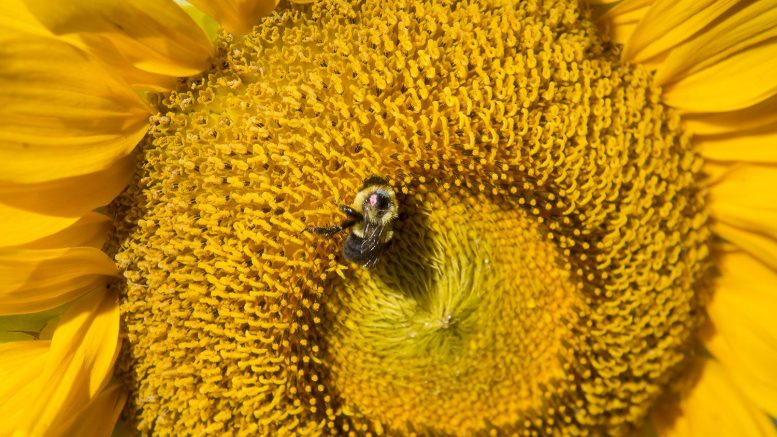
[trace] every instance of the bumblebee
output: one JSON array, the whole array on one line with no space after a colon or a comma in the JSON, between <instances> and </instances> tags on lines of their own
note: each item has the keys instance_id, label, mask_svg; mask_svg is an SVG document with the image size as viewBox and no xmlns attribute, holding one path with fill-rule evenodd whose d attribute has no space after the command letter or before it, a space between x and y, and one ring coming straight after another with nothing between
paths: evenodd
<instances>
[{"instance_id":1,"label":"bumblebee","mask_svg":"<svg viewBox=\"0 0 777 437\"><path fill-rule=\"evenodd\" d=\"M346 229L352 229L343 246L343 254L346 260L360 264L363 268L370 268L377 264L378 260L393 236L392 223L398 216L398 208L395 191L382 177L372 176L364 181L361 190L357 193L351 206L339 205L338 209L349 217L342 223L327 227L309 227L307 230L328 238Z\"/></svg>"}]
</instances>

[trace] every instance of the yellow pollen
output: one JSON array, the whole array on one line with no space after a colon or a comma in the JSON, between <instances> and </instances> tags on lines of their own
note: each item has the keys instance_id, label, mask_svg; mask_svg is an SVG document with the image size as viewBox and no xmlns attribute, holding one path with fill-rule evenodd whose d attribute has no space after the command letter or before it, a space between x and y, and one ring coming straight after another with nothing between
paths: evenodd
<instances>
[{"instance_id":1,"label":"yellow pollen","mask_svg":"<svg viewBox=\"0 0 777 437\"><path fill-rule=\"evenodd\" d=\"M113 242L124 279L121 308L125 342L118 372L133 390L126 416L140 433L268 435L301 434L367 435L394 434L619 434L636 428L691 355L709 263L709 238L698 156L681 130L677 115L664 107L647 69L620 63L618 49L602 42L578 1L399 1L386 3L324 0L311 5L283 5L243 39L223 34L213 69L160 99L160 112L139 152L135 182L112 206L118 219ZM383 175L396 190L400 213L391 243L373 270L344 262L341 250L347 231L328 240L304 230L309 226L327 226L344 220L336 204L350 204L365 178Z\"/></svg>"}]
</instances>

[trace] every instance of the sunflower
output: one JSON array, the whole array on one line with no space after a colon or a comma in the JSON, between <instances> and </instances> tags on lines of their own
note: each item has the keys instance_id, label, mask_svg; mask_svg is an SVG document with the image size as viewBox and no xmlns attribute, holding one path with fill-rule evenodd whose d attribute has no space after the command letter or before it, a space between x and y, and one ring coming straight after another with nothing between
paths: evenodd
<instances>
[{"instance_id":1,"label":"sunflower","mask_svg":"<svg viewBox=\"0 0 777 437\"><path fill-rule=\"evenodd\" d=\"M775 435L770 418L777 416L777 334L771 317L777 286L776 170L777 108L777 5L770 1L590 1L321 1L315 2L138 0L122 2L11 0L0 11L0 217L0 340L0 434L110 434L121 415L127 428L143 434L521 434ZM340 254L347 231L328 240L305 230L338 222L337 204L349 204L366 178L381 175L396 191L399 214L391 242L373 269L346 262Z\"/></svg>"}]
</instances>

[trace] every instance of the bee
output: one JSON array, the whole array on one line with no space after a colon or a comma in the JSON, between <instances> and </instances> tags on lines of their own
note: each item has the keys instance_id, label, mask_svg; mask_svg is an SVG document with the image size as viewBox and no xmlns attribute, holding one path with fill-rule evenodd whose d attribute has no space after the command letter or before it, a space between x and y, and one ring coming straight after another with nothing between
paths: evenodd
<instances>
[{"instance_id":1,"label":"bee","mask_svg":"<svg viewBox=\"0 0 777 437\"><path fill-rule=\"evenodd\" d=\"M343 254L346 260L358 263L364 268L370 268L377 264L378 260L393 236L392 223L398 216L398 208L395 191L383 178L376 176L371 176L364 181L362 187L355 197L352 206L342 205L337 206L348 218L342 223L327 227L308 227L307 230L328 238L346 229L351 229L351 233L347 237L343 246Z\"/></svg>"}]
</instances>

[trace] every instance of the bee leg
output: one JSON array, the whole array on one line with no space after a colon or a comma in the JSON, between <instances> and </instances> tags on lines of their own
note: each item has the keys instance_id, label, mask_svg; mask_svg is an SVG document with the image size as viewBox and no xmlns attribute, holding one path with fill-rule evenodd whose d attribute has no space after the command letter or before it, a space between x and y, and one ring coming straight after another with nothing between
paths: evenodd
<instances>
[{"instance_id":1,"label":"bee leg","mask_svg":"<svg viewBox=\"0 0 777 437\"><path fill-rule=\"evenodd\" d=\"M365 216L354 209L348 206L344 205L339 205L338 208L352 219L356 220L357 221L363 221Z\"/></svg>"},{"instance_id":2,"label":"bee leg","mask_svg":"<svg viewBox=\"0 0 777 437\"><path fill-rule=\"evenodd\" d=\"M353 220L349 220L342 223L327 227L310 227L306 228L306 230L328 238L352 226L356 222Z\"/></svg>"}]
</instances>

